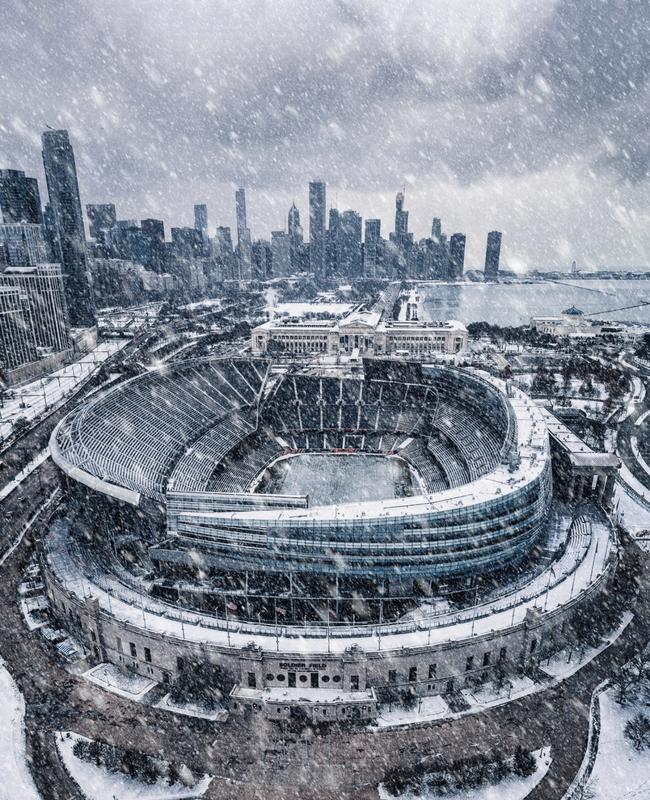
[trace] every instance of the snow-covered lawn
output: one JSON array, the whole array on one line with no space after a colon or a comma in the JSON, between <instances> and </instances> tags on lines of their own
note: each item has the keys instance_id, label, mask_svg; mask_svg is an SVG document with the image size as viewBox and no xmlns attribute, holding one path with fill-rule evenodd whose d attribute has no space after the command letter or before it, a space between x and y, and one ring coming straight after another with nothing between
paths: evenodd
<instances>
[{"instance_id":1,"label":"snow-covered lawn","mask_svg":"<svg viewBox=\"0 0 650 800\"><path fill-rule=\"evenodd\" d=\"M497 688L493 682L487 682L474 689L463 689L461 693L469 705L475 710L503 704L510 700L530 694L541 687L527 676L511 677L501 688Z\"/></svg>"},{"instance_id":2,"label":"snow-covered lawn","mask_svg":"<svg viewBox=\"0 0 650 800\"><path fill-rule=\"evenodd\" d=\"M290 302L286 303L281 303L275 306L267 307L264 311L271 312L275 315L281 315L285 314L292 316L301 317L309 313L314 314L325 313L341 317L348 313L354 307L350 304L344 303L329 303L317 302L311 303Z\"/></svg>"},{"instance_id":3,"label":"snow-covered lawn","mask_svg":"<svg viewBox=\"0 0 650 800\"><path fill-rule=\"evenodd\" d=\"M533 752L537 762L537 769L533 774L527 777L522 777L511 775L495 785L472 789L467 789L443 795L450 800L524 800L541 781L547 772L552 762L549 746ZM400 800L437 800L441 795L431 791L426 791L421 794L415 795L410 791L398 796ZM378 788L379 795L382 800L394 800L394 796L389 794L381 784Z\"/></svg>"},{"instance_id":4,"label":"snow-covered lawn","mask_svg":"<svg viewBox=\"0 0 650 800\"><path fill-rule=\"evenodd\" d=\"M184 798L198 798L204 795L211 781L211 776L205 775L191 788L178 783L169 786L166 780L161 780L151 786L119 773L112 773L102 767L78 758L73 754L75 740L85 738L72 733L69 737L63 732L56 735L57 748L68 772L78 785L88 800L180 800Z\"/></svg>"},{"instance_id":5,"label":"snow-covered lawn","mask_svg":"<svg viewBox=\"0 0 650 800\"><path fill-rule=\"evenodd\" d=\"M47 624L47 620L43 612L49 607L49 603L45 595L40 595L35 597L24 598L20 600L20 606L23 617L29 630L32 631L39 629Z\"/></svg>"},{"instance_id":6,"label":"snow-covered lawn","mask_svg":"<svg viewBox=\"0 0 650 800\"><path fill-rule=\"evenodd\" d=\"M0 800L41 800L27 765L24 724L25 705L22 695L5 666L0 659L0 749L2 765L2 783L0 787Z\"/></svg>"},{"instance_id":7,"label":"snow-covered lawn","mask_svg":"<svg viewBox=\"0 0 650 800\"><path fill-rule=\"evenodd\" d=\"M404 725L417 723L445 717L450 714L449 706L440 695L434 695L421 698L413 709L408 710L396 703L390 711L388 704L381 707L380 715L375 723L376 727L387 727L395 725Z\"/></svg>"},{"instance_id":8,"label":"snow-covered lawn","mask_svg":"<svg viewBox=\"0 0 650 800\"><path fill-rule=\"evenodd\" d=\"M126 674L113 664L103 663L85 672L84 677L93 683L113 693L136 701L141 700L143 696L155 686L157 682L136 674Z\"/></svg>"},{"instance_id":9,"label":"snow-covered lawn","mask_svg":"<svg viewBox=\"0 0 650 800\"><path fill-rule=\"evenodd\" d=\"M42 451L30 462L7 484L0 489L0 501L4 500L8 495L12 492L36 469L49 457L49 446Z\"/></svg>"},{"instance_id":10,"label":"snow-covered lawn","mask_svg":"<svg viewBox=\"0 0 650 800\"><path fill-rule=\"evenodd\" d=\"M228 712L223 708L219 706L211 710L197 704L189 703L175 703L168 694L155 704L155 707L181 715L195 717L213 721L224 722L228 717Z\"/></svg>"},{"instance_id":11,"label":"snow-covered lawn","mask_svg":"<svg viewBox=\"0 0 650 800\"><path fill-rule=\"evenodd\" d=\"M623 616L620 624L617 629L610 634L607 639L597 647L588 647L583 650L576 648L572 650L564 649L553 655L549 662L542 661L539 666L547 674L560 680L568 678L606 649L620 636L634 616L632 612L627 611Z\"/></svg>"},{"instance_id":12,"label":"snow-covered lawn","mask_svg":"<svg viewBox=\"0 0 650 800\"><path fill-rule=\"evenodd\" d=\"M647 708L630 704L626 706L620 706L615 702L616 689L612 688L600 695L601 721L601 730L596 759L591 778L588 784L593 791L594 800L644 800L650 796L650 750L636 752L630 743L624 736L624 726L639 710L647 712Z\"/></svg>"}]
</instances>

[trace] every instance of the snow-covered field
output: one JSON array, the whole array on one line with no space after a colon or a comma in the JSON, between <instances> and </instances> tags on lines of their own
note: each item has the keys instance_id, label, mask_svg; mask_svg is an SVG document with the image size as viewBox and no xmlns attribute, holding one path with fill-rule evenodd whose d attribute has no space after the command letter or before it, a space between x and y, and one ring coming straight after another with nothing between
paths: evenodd
<instances>
[{"instance_id":1,"label":"snow-covered field","mask_svg":"<svg viewBox=\"0 0 650 800\"><path fill-rule=\"evenodd\" d=\"M223 707L219 706L211 710L203 707L197 704L189 703L175 703L168 693L162 699L155 703L155 707L181 715L222 722L228 718L228 713Z\"/></svg>"},{"instance_id":2,"label":"snow-covered field","mask_svg":"<svg viewBox=\"0 0 650 800\"><path fill-rule=\"evenodd\" d=\"M650 750L636 752L630 743L624 736L624 725L639 711L649 712L647 708L631 704L625 707L617 704L615 698L617 689L613 688L600 695L601 719L601 730L596 759L591 778L588 785L592 792L593 800L646 800L650 795Z\"/></svg>"},{"instance_id":3,"label":"snow-covered field","mask_svg":"<svg viewBox=\"0 0 650 800\"><path fill-rule=\"evenodd\" d=\"M68 772L78 785L88 800L177 800L203 797L211 781L211 776L204 776L191 788L178 783L169 786L166 780L161 780L151 786L118 773L111 773L103 767L77 758L73 752L75 740L84 738L71 733L69 739L64 732L56 735L56 744ZM22 800L22 795L16 795L16 800L19 796Z\"/></svg>"},{"instance_id":4,"label":"snow-covered field","mask_svg":"<svg viewBox=\"0 0 650 800\"><path fill-rule=\"evenodd\" d=\"M621 623L608 639L597 647L588 647L583 650L563 650L553 655L549 661L540 662L540 668L549 675L558 679L566 679L572 675L611 645L625 629L635 615L628 611L623 616Z\"/></svg>"},{"instance_id":5,"label":"snow-covered field","mask_svg":"<svg viewBox=\"0 0 650 800\"><path fill-rule=\"evenodd\" d=\"M42 451L19 472L13 480L0 489L0 501L4 500L12 492L36 469L49 457L49 446Z\"/></svg>"},{"instance_id":6,"label":"snow-covered field","mask_svg":"<svg viewBox=\"0 0 650 800\"><path fill-rule=\"evenodd\" d=\"M0 800L40 800L26 761L26 753L24 723L25 706L23 697L1 659L0 661L0 696L1 700L0 721L0 743L1 765Z\"/></svg>"},{"instance_id":7,"label":"snow-covered field","mask_svg":"<svg viewBox=\"0 0 650 800\"><path fill-rule=\"evenodd\" d=\"M292 495L309 495L311 504L315 506L334 502L341 503L370 501L398 497L398 485L410 485L409 473L404 462L399 459L382 456L351 454L328 454L305 454L283 459L275 464L273 468L278 477L274 488L262 490Z\"/></svg>"},{"instance_id":8,"label":"snow-covered field","mask_svg":"<svg viewBox=\"0 0 650 800\"><path fill-rule=\"evenodd\" d=\"M537 769L533 774L527 777L509 776L497 784L475 789L467 789L443 795L450 800L524 800L541 781L547 772L552 762L549 747L545 747L533 753L537 761ZM420 794L416 795L409 791L399 796L398 800L436 800L442 796L428 790ZM394 796L389 794L384 787L379 785L379 795L382 800L393 800Z\"/></svg>"},{"instance_id":9,"label":"snow-covered field","mask_svg":"<svg viewBox=\"0 0 650 800\"><path fill-rule=\"evenodd\" d=\"M314 314L325 313L341 317L348 313L354 307L350 304L345 303L303 302L290 302L286 303L281 303L274 306L267 306L266 311L271 312L275 315L281 315L285 314L291 316L301 317L307 314Z\"/></svg>"},{"instance_id":10,"label":"snow-covered field","mask_svg":"<svg viewBox=\"0 0 650 800\"><path fill-rule=\"evenodd\" d=\"M134 700L139 700L157 684L155 682L135 673L127 675L114 665L109 663L104 663L90 669L83 675L87 680L115 694Z\"/></svg>"},{"instance_id":11,"label":"snow-covered field","mask_svg":"<svg viewBox=\"0 0 650 800\"><path fill-rule=\"evenodd\" d=\"M463 689L461 693L467 702L474 711L489 707L503 704L512 699L530 694L542 687L526 676L512 678L498 689L493 682L487 682L475 689Z\"/></svg>"},{"instance_id":12,"label":"snow-covered field","mask_svg":"<svg viewBox=\"0 0 650 800\"><path fill-rule=\"evenodd\" d=\"M399 725L405 725L432 720L448 716L450 712L448 705L442 697L438 695L422 697L413 709L408 710L396 703L390 710L388 705L382 706L380 714L375 724L378 728Z\"/></svg>"}]
</instances>

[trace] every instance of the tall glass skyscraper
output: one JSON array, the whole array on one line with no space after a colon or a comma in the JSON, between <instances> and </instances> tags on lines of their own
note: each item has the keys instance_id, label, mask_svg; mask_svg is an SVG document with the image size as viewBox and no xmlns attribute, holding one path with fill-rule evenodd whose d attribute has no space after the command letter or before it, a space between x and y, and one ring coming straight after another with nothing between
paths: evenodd
<instances>
[{"instance_id":1,"label":"tall glass skyscraper","mask_svg":"<svg viewBox=\"0 0 650 800\"><path fill-rule=\"evenodd\" d=\"M466 236L462 233L454 233L450 239L449 246L448 277L452 280L456 280L463 277L466 240Z\"/></svg>"},{"instance_id":2,"label":"tall glass skyscraper","mask_svg":"<svg viewBox=\"0 0 650 800\"><path fill-rule=\"evenodd\" d=\"M236 208L237 240L237 247L239 266L239 279L244 280L250 280L252 276L252 243L250 231L247 225L245 192L244 188L238 188L235 196Z\"/></svg>"},{"instance_id":3,"label":"tall glass skyscraper","mask_svg":"<svg viewBox=\"0 0 650 800\"><path fill-rule=\"evenodd\" d=\"M310 240L309 249L310 269L317 279L325 276L326 269L325 252L325 225L326 203L326 183L317 180L309 183L309 213L310 229L309 234Z\"/></svg>"},{"instance_id":4,"label":"tall glass skyscraper","mask_svg":"<svg viewBox=\"0 0 650 800\"><path fill-rule=\"evenodd\" d=\"M84 228L74 155L67 130L47 130L42 134L43 159L49 198L58 235L58 249L64 277L67 303L71 326L76 327L88 327L96 324L93 292L88 269Z\"/></svg>"},{"instance_id":5,"label":"tall glass skyscraper","mask_svg":"<svg viewBox=\"0 0 650 800\"><path fill-rule=\"evenodd\" d=\"M194 204L194 211L195 229L201 232L205 236L207 236L208 230L208 212L206 204Z\"/></svg>"},{"instance_id":6,"label":"tall glass skyscraper","mask_svg":"<svg viewBox=\"0 0 650 800\"><path fill-rule=\"evenodd\" d=\"M0 222L13 223L41 224L43 220L40 197L37 180L26 176L23 171L3 168L0 172Z\"/></svg>"},{"instance_id":7,"label":"tall glass skyscraper","mask_svg":"<svg viewBox=\"0 0 650 800\"><path fill-rule=\"evenodd\" d=\"M502 233L498 231L489 231L487 238L486 256L485 260L484 279L487 281L495 280L498 276Z\"/></svg>"}]
</instances>

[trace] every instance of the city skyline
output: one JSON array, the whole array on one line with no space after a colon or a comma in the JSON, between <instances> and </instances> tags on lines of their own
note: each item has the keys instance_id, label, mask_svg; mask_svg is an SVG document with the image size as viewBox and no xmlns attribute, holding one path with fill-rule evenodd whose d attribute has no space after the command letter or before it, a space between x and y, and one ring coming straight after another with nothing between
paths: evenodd
<instances>
[{"instance_id":1,"label":"city skyline","mask_svg":"<svg viewBox=\"0 0 650 800\"><path fill-rule=\"evenodd\" d=\"M36 26L25 4L16 4L0 36L0 61L7 121L0 133L0 159L42 179L34 137L47 125L69 129L77 149L81 193L86 203L115 202L125 216L162 217L171 225L190 225L193 203L208 203L212 219L233 225L230 192L242 184L249 192L249 216L254 239L278 228L293 200L306 210L306 185L314 174L322 175L338 208L360 208L364 218L380 218L388 231L394 193L405 185L415 237L425 236L432 212L448 221L448 228L467 232L467 263L481 263L484 236L494 227L504 231L503 265L517 269L526 264L567 267L575 257L579 264L647 266L649 192L647 155L642 144L647 101L643 88L648 72L647 28L634 11L589 1L575 8L563 3L495 2L464 5L462 10L441 3L432 16L424 3L410 7L408 15L398 9L341 3L315 10L305 3L255 4L244 10L221 7L219 48L214 48L213 9L199 2L178 26L169 24L175 9L163 3L152 16L144 4L122 15L54 3L39 12ZM359 39L370 43L368 81L354 58ZM46 56L51 36L72 56L54 67ZM329 46L325 51L314 44L326 31ZM293 25L281 27L277 21L290 12ZM20 77L32 71L40 78L26 83ZM634 70L625 54L635 53Z\"/></svg>"}]
</instances>

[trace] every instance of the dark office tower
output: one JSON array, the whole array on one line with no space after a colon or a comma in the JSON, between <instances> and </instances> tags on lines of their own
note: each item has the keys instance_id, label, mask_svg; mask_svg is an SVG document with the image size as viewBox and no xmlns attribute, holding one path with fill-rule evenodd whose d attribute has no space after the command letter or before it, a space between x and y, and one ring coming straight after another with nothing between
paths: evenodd
<instances>
[{"instance_id":1,"label":"dark office tower","mask_svg":"<svg viewBox=\"0 0 650 800\"><path fill-rule=\"evenodd\" d=\"M432 218L431 238L436 242L440 242L442 233L441 222L441 218Z\"/></svg>"},{"instance_id":2,"label":"dark office tower","mask_svg":"<svg viewBox=\"0 0 650 800\"><path fill-rule=\"evenodd\" d=\"M463 277L466 237L463 233L455 233L450 237L449 248L448 277L452 280L457 280Z\"/></svg>"},{"instance_id":3,"label":"dark office tower","mask_svg":"<svg viewBox=\"0 0 650 800\"><path fill-rule=\"evenodd\" d=\"M43 213L43 225L46 243L49 255L48 262L54 262L60 260L58 238L58 233L53 209L49 201L45 206Z\"/></svg>"},{"instance_id":4,"label":"dark office tower","mask_svg":"<svg viewBox=\"0 0 650 800\"><path fill-rule=\"evenodd\" d=\"M247 225L245 190L240 187L236 192L235 198L236 202L237 244L237 252L239 268L239 274L237 277L241 280L250 280L252 268L252 244L250 232Z\"/></svg>"},{"instance_id":5,"label":"dark office tower","mask_svg":"<svg viewBox=\"0 0 650 800\"><path fill-rule=\"evenodd\" d=\"M395 227L396 238L398 241L408 233L408 211L403 210L404 198L404 194L400 191L396 196Z\"/></svg>"},{"instance_id":6,"label":"dark office tower","mask_svg":"<svg viewBox=\"0 0 650 800\"><path fill-rule=\"evenodd\" d=\"M303 239L303 231L300 222L299 211L293 202L288 214L288 231L290 243L291 270L294 275L302 269L301 259Z\"/></svg>"},{"instance_id":7,"label":"dark office tower","mask_svg":"<svg viewBox=\"0 0 650 800\"><path fill-rule=\"evenodd\" d=\"M365 221L364 249L363 253L364 257L363 272L365 277L370 278L375 278L380 276L381 232L381 221L378 219L370 219Z\"/></svg>"},{"instance_id":8,"label":"dark office tower","mask_svg":"<svg viewBox=\"0 0 650 800\"><path fill-rule=\"evenodd\" d=\"M50 203L53 211L58 237L59 250L66 290L66 296L70 322L73 327L87 327L96 324L93 294L88 269L85 242L85 236L74 155L66 130L47 130L42 135L43 159Z\"/></svg>"},{"instance_id":9,"label":"dark office tower","mask_svg":"<svg viewBox=\"0 0 650 800\"><path fill-rule=\"evenodd\" d=\"M326 237L325 271L327 275L337 274L339 270L340 254L340 214L337 208L329 208L329 224Z\"/></svg>"},{"instance_id":10,"label":"dark office tower","mask_svg":"<svg viewBox=\"0 0 650 800\"><path fill-rule=\"evenodd\" d=\"M340 243L340 270L344 275L353 280L362 277L362 250L361 246L362 226L361 216L353 210L347 210L341 214L339 239Z\"/></svg>"},{"instance_id":11,"label":"dark office tower","mask_svg":"<svg viewBox=\"0 0 650 800\"><path fill-rule=\"evenodd\" d=\"M165 271L165 242L164 221L156 219L142 219L140 227L141 233L150 243L150 261L148 267L157 273L161 273Z\"/></svg>"},{"instance_id":12,"label":"dark office tower","mask_svg":"<svg viewBox=\"0 0 650 800\"><path fill-rule=\"evenodd\" d=\"M234 272L234 257L232 236L230 227L217 227L216 235L213 241L213 255L219 266L222 280L231 280L235 277Z\"/></svg>"},{"instance_id":13,"label":"dark office tower","mask_svg":"<svg viewBox=\"0 0 650 800\"><path fill-rule=\"evenodd\" d=\"M243 187L236 190L235 198L236 206L236 224L238 241L241 239L242 233L247 227L246 210L246 206L245 191Z\"/></svg>"},{"instance_id":14,"label":"dark office tower","mask_svg":"<svg viewBox=\"0 0 650 800\"><path fill-rule=\"evenodd\" d=\"M207 236L208 230L208 216L207 205L203 204L194 204L194 225L195 229L201 232L205 236Z\"/></svg>"},{"instance_id":15,"label":"dark office tower","mask_svg":"<svg viewBox=\"0 0 650 800\"><path fill-rule=\"evenodd\" d=\"M8 169L2 169L0 173L0 222L9 223L19 223L42 224L42 215L40 197L37 180L33 178L26 177L23 171Z\"/></svg>"},{"instance_id":16,"label":"dark office tower","mask_svg":"<svg viewBox=\"0 0 650 800\"><path fill-rule=\"evenodd\" d=\"M108 231L115 226L117 221L116 212L116 208L114 204L86 204L86 214L89 225L90 236L98 242L104 244L106 243L107 235Z\"/></svg>"},{"instance_id":17,"label":"dark office tower","mask_svg":"<svg viewBox=\"0 0 650 800\"><path fill-rule=\"evenodd\" d=\"M263 240L259 240L252 243L252 275L254 280L259 280L263 281L270 277L272 273L272 254L270 242Z\"/></svg>"},{"instance_id":18,"label":"dark office tower","mask_svg":"<svg viewBox=\"0 0 650 800\"><path fill-rule=\"evenodd\" d=\"M284 277L290 275L291 271L290 237L285 231L271 231L271 256L273 275L275 277Z\"/></svg>"},{"instance_id":19,"label":"dark office tower","mask_svg":"<svg viewBox=\"0 0 650 800\"><path fill-rule=\"evenodd\" d=\"M309 207L310 237L309 254L310 270L317 280L324 278L326 273L326 240L325 225L326 203L326 183L317 180L309 183Z\"/></svg>"},{"instance_id":20,"label":"dark office tower","mask_svg":"<svg viewBox=\"0 0 650 800\"><path fill-rule=\"evenodd\" d=\"M484 277L484 281L491 281L496 280L498 276L502 233L498 231L489 231L487 238L486 256L485 260Z\"/></svg>"}]
</instances>

